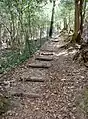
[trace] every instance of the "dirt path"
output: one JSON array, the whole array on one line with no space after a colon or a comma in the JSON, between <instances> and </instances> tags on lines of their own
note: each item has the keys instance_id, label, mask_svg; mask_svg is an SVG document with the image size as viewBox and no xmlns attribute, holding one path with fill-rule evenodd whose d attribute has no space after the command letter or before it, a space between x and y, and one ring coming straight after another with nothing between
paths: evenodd
<instances>
[{"instance_id":1,"label":"dirt path","mask_svg":"<svg viewBox=\"0 0 88 119\"><path fill-rule=\"evenodd\" d=\"M88 83L87 77L88 79L88 72L86 68L77 63L74 63L72 60L75 50L73 50L69 52L66 50L58 48L62 45L63 45L62 40L63 39L58 37L57 39L53 39L50 41L46 42L44 46L27 62L22 65L7 75L1 78L5 80L5 81L8 92L12 97L13 95L13 99L11 102L12 107L11 108L2 118L3 119L86 119L86 118L78 107L78 102L80 94L83 90L85 86L86 88Z\"/></svg>"}]
</instances>

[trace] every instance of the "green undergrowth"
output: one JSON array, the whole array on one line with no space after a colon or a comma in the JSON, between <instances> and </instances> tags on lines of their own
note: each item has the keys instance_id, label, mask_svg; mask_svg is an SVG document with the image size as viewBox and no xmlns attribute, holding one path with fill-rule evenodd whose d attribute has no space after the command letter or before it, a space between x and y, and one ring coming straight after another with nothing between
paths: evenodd
<instances>
[{"instance_id":1,"label":"green undergrowth","mask_svg":"<svg viewBox=\"0 0 88 119\"><path fill-rule=\"evenodd\" d=\"M2 96L0 96L0 115L4 114L7 110L8 112L8 110L10 106L10 99L6 98Z\"/></svg>"},{"instance_id":2,"label":"green undergrowth","mask_svg":"<svg viewBox=\"0 0 88 119\"><path fill-rule=\"evenodd\" d=\"M22 63L29 58L32 57L32 56L36 51L40 49L40 48L44 43L47 39L45 38L43 38L40 46L40 41L39 40L35 41L32 41L28 44L26 46L22 52L20 54L20 50L14 50L16 51L10 50L9 52L2 54L2 56L0 58L0 73L3 73L5 71L9 71L10 69L15 67Z\"/></svg>"},{"instance_id":3,"label":"green undergrowth","mask_svg":"<svg viewBox=\"0 0 88 119\"><path fill-rule=\"evenodd\" d=\"M79 102L79 106L82 112L87 116L88 116L88 89L85 89L82 94Z\"/></svg>"}]
</instances>

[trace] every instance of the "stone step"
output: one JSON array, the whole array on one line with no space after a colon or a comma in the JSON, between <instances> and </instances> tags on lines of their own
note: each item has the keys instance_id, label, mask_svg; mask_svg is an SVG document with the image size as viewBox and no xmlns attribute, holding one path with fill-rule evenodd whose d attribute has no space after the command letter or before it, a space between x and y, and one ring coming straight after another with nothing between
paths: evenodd
<instances>
[{"instance_id":1,"label":"stone step","mask_svg":"<svg viewBox=\"0 0 88 119\"><path fill-rule=\"evenodd\" d=\"M52 52L41 52L40 55L54 55L54 53Z\"/></svg>"},{"instance_id":2,"label":"stone step","mask_svg":"<svg viewBox=\"0 0 88 119\"><path fill-rule=\"evenodd\" d=\"M26 98L40 98L41 96L37 94L31 94L19 92L13 92L15 93L11 94L11 97L15 97Z\"/></svg>"},{"instance_id":3,"label":"stone step","mask_svg":"<svg viewBox=\"0 0 88 119\"><path fill-rule=\"evenodd\" d=\"M50 41L54 42L59 42L59 40L57 39L53 40Z\"/></svg>"},{"instance_id":4,"label":"stone step","mask_svg":"<svg viewBox=\"0 0 88 119\"><path fill-rule=\"evenodd\" d=\"M46 69L51 67L51 64L45 64L39 63L37 64L33 63L31 64L30 64L26 67L31 68L46 68Z\"/></svg>"},{"instance_id":5,"label":"stone step","mask_svg":"<svg viewBox=\"0 0 88 119\"><path fill-rule=\"evenodd\" d=\"M50 53L57 52L55 50L51 49L41 49L42 52L52 52Z\"/></svg>"},{"instance_id":6,"label":"stone step","mask_svg":"<svg viewBox=\"0 0 88 119\"><path fill-rule=\"evenodd\" d=\"M19 81L30 82L44 82L45 80L41 77L33 77L23 78L21 76Z\"/></svg>"},{"instance_id":7,"label":"stone step","mask_svg":"<svg viewBox=\"0 0 88 119\"><path fill-rule=\"evenodd\" d=\"M35 60L48 61L52 61L54 59L52 57L40 56L39 56L35 58Z\"/></svg>"}]
</instances>

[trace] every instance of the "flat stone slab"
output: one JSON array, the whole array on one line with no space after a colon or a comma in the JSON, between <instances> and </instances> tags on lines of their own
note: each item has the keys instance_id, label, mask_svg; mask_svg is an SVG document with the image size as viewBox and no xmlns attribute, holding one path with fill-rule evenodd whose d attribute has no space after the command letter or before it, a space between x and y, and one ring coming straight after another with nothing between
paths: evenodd
<instances>
[{"instance_id":1,"label":"flat stone slab","mask_svg":"<svg viewBox=\"0 0 88 119\"><path fill-rule=\"evenodd\" d=\"M31 64L30 64L26 67L31 68L46 68L46 69L51 67L51 64L45 64L39 63L37 64L33 63Z\"/></svg>"},{"instance_id":2,"label":"flat stone slab","mask_svg":"<svg viewBox=\"0 0 88 119\"><path fill-rule=\"evenodd\" d=\"M48 61L52 61L54 59L51 57L43 56L39 56L35 58L35 60Z\"/></svg>"},{"instance_id":3,"label":"flat stone slab","mask_svg":"<svg viewBox=\"0 0 88 119\"><path fill-rule=\"evenodd\" d=\"M57 52L55 50L49 49L41 49L42 52Z\"/></svg>"},{"instance_id":4,"label":"flat stone slab","mask_svg":"<svg viewBox=\"0 0 88 119\"><path fill-rule=\"evenodd\" d=\"M52 52L41 52L40 55L54 55L54 53Z\"/></svg>"},{"instance_id":5,"label":"flat stone slab","mask_svg":"<svg viewBox=\"0 0 88 119\"><path fill-rule=\"evenodd\" d=\"M18 92L16 92L10 95L13 97L17 97L24 98L40 98L40 95L36 94L30 94Z\"/></svg>"},{"instance_id":6,"label":"flat stone slab","mask_svg":"<svg viewBox=\"0 0 88 119\"><path fill-rule=\"evenodd\" d=\"M53 40L50 41L54 42L59 42L59 40L57 39Z\"/></svg>"},{"instance_id":7,"label":"flat stone slab","mask_svg":"<svg viewBox=\"0 0 88 119\"><path fill-rule=\"evenodd\" d=\"M30 82L44 82L45 80L41 77L33 77L23 78L21 76L19 81Z\"/></svg>"}]
</instances>

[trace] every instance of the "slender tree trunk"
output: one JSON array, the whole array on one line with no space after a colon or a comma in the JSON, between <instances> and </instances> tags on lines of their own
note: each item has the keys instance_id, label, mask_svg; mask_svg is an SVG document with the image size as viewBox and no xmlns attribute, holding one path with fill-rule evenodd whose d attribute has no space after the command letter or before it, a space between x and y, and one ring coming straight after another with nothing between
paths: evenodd
<instances>
[{"instance_id":1,"label":"slender tree trunk","mask_svg":"<svg viewBox=\"0 0 88 119\"><path fill-rule=\"evenodd\" d=\"M49 33L49 37L52 37L53 29L54 17L55 5L55 0L53 0L53 6L51 19L50 29Z\"/></svg>"},{"instance_id":2,"label":"slender tree trunk","mask_svg":"<svg viewBox=\"0 0 88 119\"><path fill-rule=\"evenodd\" d=\"M1 37L2 25L0 23L0 47L2 45L1 38Z\"/></svg>"},{"instance_id":3,"label":"slender tree trunk","mask_svg":"<svg viewBox=\"0 0 88 119\"><path fill-rule=\"evenodd\" d=\"M83 4L84 0L80 0L80 21L81 19L80 24L80 31L81 35L83 31L83 16L82 12L83 8Z\"/></svg>"},{"instance_id":4,"label":"slender tree trunk","mask_svg":"<svg viewBox=\"0 0 88 119\"><path fill-rule=\"evenodd\" d=\"M49 29L47 25L47 32L46 30L47 34L47 39L48 41L49 33Z\"/></svg>"},{"instance_id":5,"label":"slender tree trunk","mask_svg":"<svg viewBox=\"0 0 88 119\"><path fill-rule=\"evenodd\" d=\"M86 11L86 7L87 3L86 0L84 0L83 7L83 24L84 22Z\"/></svg>"},{"instance_id":6,"label":"slender tree trunk","mask_svg":"<svg viewBox=\"0 0 88 119\"><path fill-rule=\"evenodd\" d=\"M70 34L71 26L70 27L71 23L70 11L69 13L69 20L68 27L68 31Z\"/></svg>"},{"instance_id":7,"label":"slender tree trunk","mask_svg":"<svg viewBox=\"0 0 88 119\"><path fill-rule=\"evenodd\" d=\"M77 37L79 29L80 26L78 25L80 24L79 19L79 14L80 16L79 9L79 0L75 0L75 29L74 27L75 31L75 37Z\"/></svg>"},{"instance_id":8,"label":"slender tree trunk","mask_svg":"<svg viewBox=\"0 0 88 119\"><path fill-rule=\"evenodd\" d=\"M68 28L67 22L67 18L65 16L64 21L64 30L67 30Z\"/></svg>"},{"instance_id":9,"label":"slender tree trunk","mask_svg":"<svg viewBox=\"0 0 88 119\"><path fill-rule=\"evenodd\" d=\"M10 20L11 18L10 25L10 34L11 44L11 48L13 49L17 46L13 43L15 43L15 21L14 20L15 18L12 11L12 5L11 1L8 1L8 7L10 15Z\"/></svg>"},{"instance_id":10,"label":"slender tree trunk","mask_svg":"<svg viewBox=\"0 0 88 119\"><path fill-rule=\"evenodd\" d=\"M83 8L84 0L75 0L75 26L74 31L73 40L74 40L78 43L80 43L81 37L83 30L83 23L84 17L85 15L83 17ZM85 10L84 13L85 14ZM85 5L86 7L86 4ZM84 9L85 9L85 8L84 7Z\"/></svg>"},{"instance_id":11,"label":"slender tree trunk","mask_svg":"<svg viewBox=\"0 0 88 119\"><path fill-rule=\"evenodd\" d=\"M74 27L74 32L72 40L73 43L73 41L79 43L81 39L80 32L80 0L75 0L75 19L74 24L75 22Z\"/></svg>"}]
</instances>

